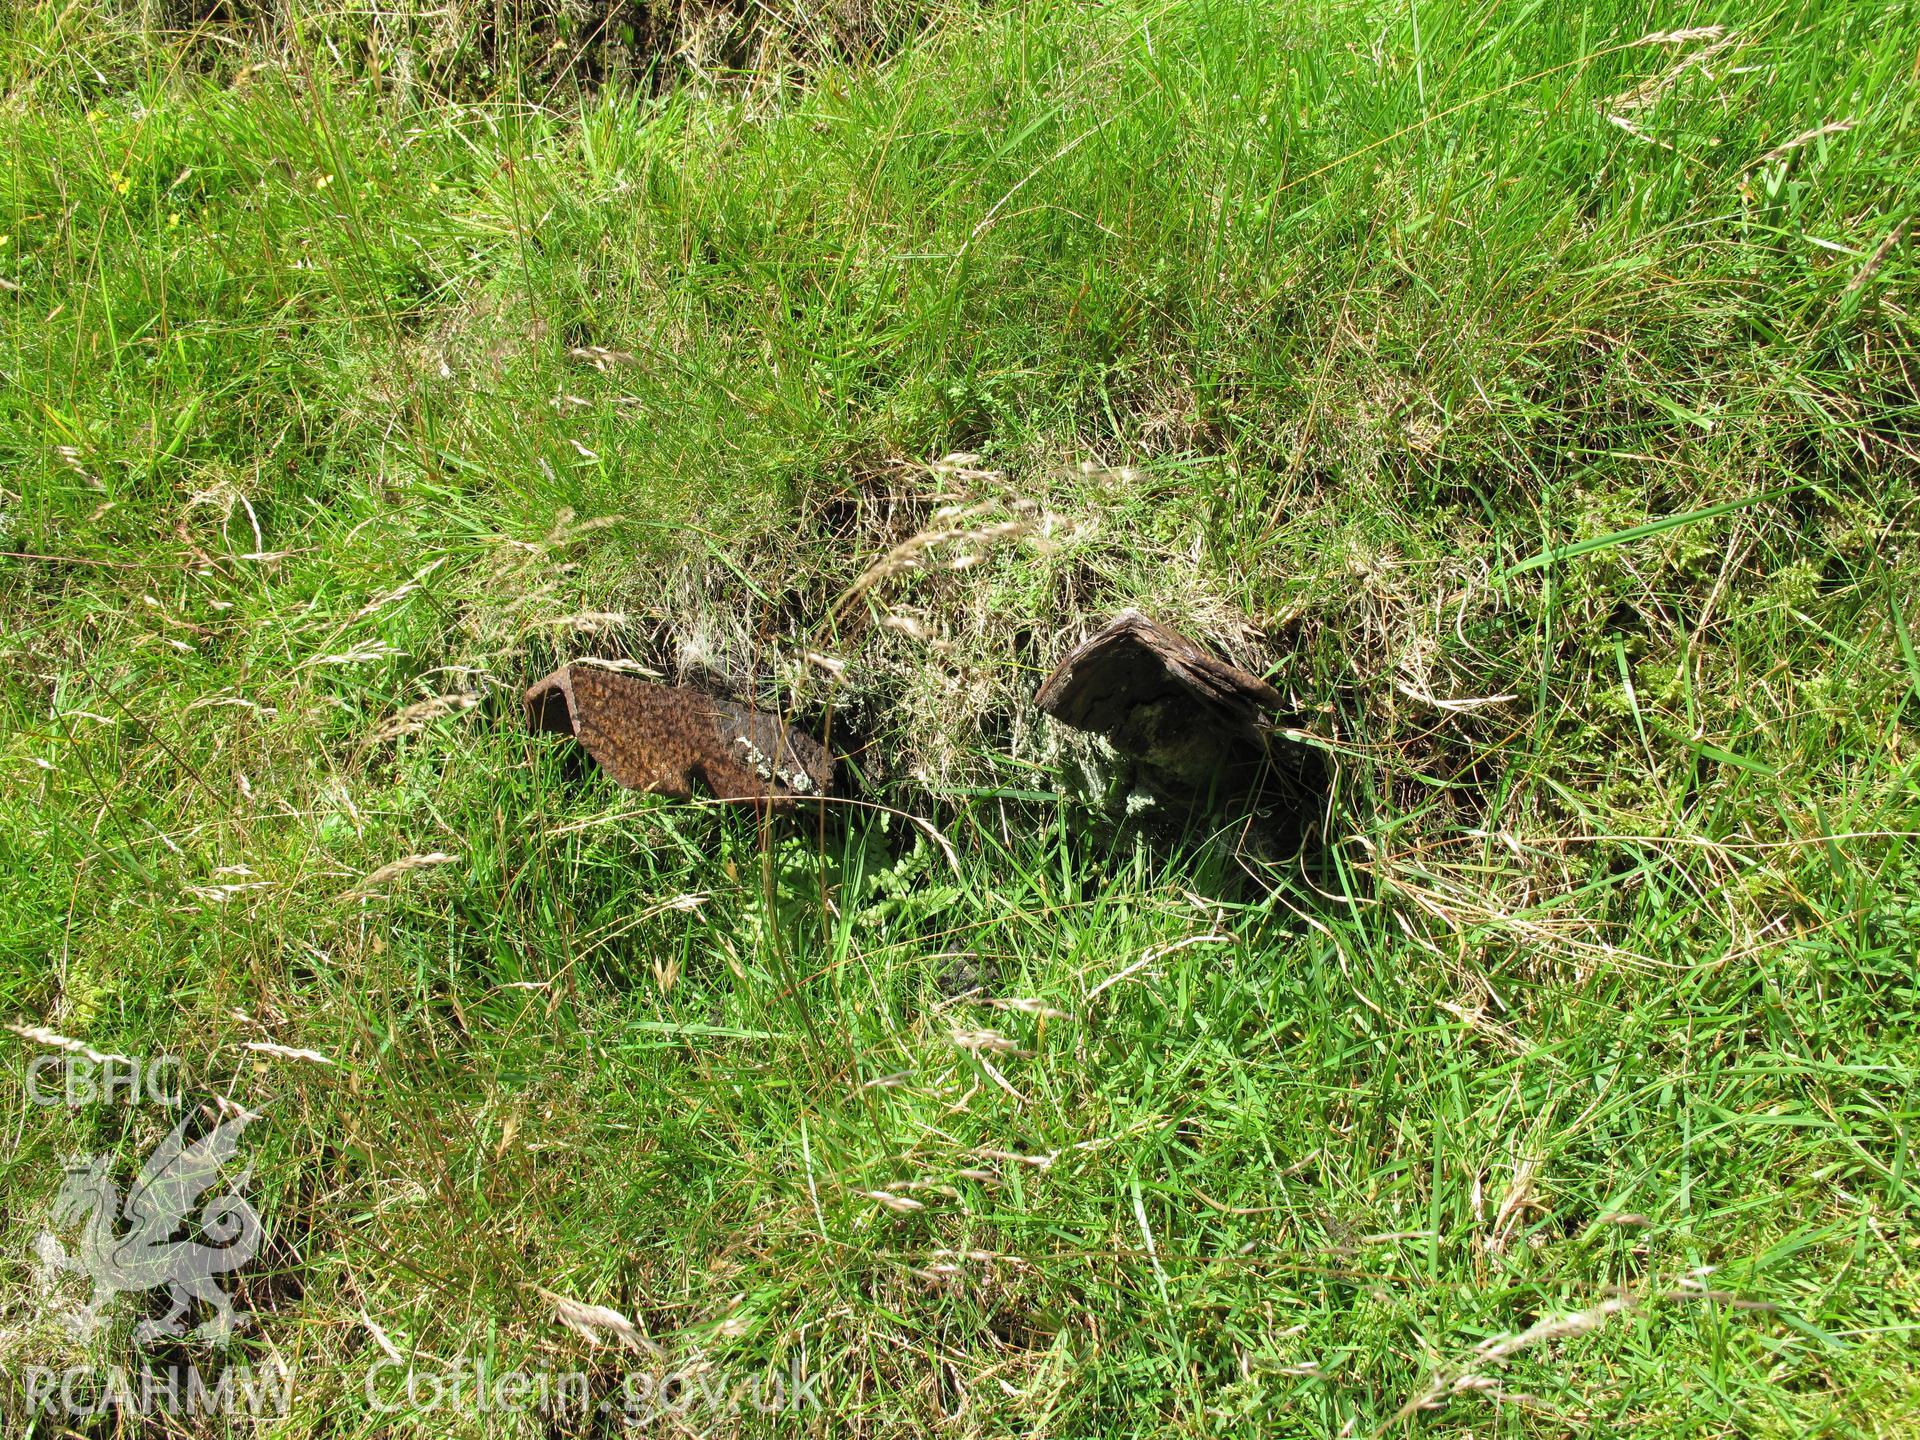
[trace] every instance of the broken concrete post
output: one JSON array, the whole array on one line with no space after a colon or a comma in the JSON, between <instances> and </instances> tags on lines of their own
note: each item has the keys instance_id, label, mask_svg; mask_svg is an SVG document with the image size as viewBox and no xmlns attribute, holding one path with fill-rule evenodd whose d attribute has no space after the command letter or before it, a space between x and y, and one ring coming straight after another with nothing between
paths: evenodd
<instances>
[{"instance_id":1,"label":"broken concrete post","mask_svg":"<svg viewBox=\"0 0 1920 1440\"><path fill-rule=\"evenodd\" d=\"M696 779L720 800L752 804L758 809L789 808L798 800L822 795L831 784L834 762L816 739L789 726L782 717L686 688L653 683L583 664L569 664L530 686L523 701L530 730L572 734L609 776L624 787L680 798L691 798Z\"/></svg>"}]
</instances>

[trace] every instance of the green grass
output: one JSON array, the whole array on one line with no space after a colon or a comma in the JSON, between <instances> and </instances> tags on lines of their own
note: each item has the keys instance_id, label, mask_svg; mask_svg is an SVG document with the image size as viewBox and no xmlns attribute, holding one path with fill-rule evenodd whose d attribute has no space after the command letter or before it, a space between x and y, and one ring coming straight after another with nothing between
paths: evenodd
<instances>
[{"instance_id":1,"label":"green grass","mask_svg":"<svg viewBox=\"0 0 1920 1440\"><path fill-rule=\"evenodd\" d=\"M692 1364L732 1381L798 1362L822 1387L818 1417L688 1417L702 1433L1907 1435L1920 1428L1920 1231L1911 1142L1920 1074L1915 327L1920 15L1910 3L1247 5L1211 0L1087 9L1039 0L935 23L886 63L712 86L440 100L303 30L214 39L146 28L111 7L22 5L0 22L0 1016L129 1055L178 1054L190 1089L261 1111L244 1144L271 1244L232 1288L259 1319L236 1353L294 1376L284 1435L587 1434L498 1415L377 1414L363 1388L384 1336L424 1374ZM1317 841L1288 859L1101 810L1103 773L1031 710L1032 688L1074 638L1135 603L1271 675L1331 775ZM775 701L864 739L862 807L776 823L617 791L519 723L520 687L575 654L617 655ZM0 1239L0 1408L11 1434L69 1433L25 1406L26 1367L136 1363L137 1296L87 1345L63 1333L33 1250L70 1154L112 1152L124 1183L175 1118L149 1106L35 1107L9 1036ZM971 564L892 577L836 613L846 587L947 503L1046 523ZM541 1290L633 1316L666 1358L587 1347ZM1626 1298L1604 1324L1476 1362L1477 1345ZM223 1433L219 1421L104 1418L77 1433ZM379 866L435 851L459 857L352 895ZM973 1052L952 1037L988 1027L1021 1053ZM263 1056L249 1041L317 1050L332 1066Z\"/></svg>"}]
</instances>

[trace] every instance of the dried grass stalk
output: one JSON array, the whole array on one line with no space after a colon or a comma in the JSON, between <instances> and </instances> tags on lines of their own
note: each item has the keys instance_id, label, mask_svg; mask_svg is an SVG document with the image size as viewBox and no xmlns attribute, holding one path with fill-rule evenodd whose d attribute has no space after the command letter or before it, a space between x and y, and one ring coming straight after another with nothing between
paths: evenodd
<instances>
[{"instance_id":1,"label":"dried grass stalk","mask_svg":"<svg viewBox=\"0 0 1920 1440\"><path fill-rule=\"evenodd\" d=\"M338 897L341 902L370 898L390 882L414 871L457 862L462 858L459 854L444 852L430 852L405 857L382 866L367 875L360 884Z\"/></svg>"},{"instance_id":2,"label":"dried grass stalk","mask_svg":"<svg viewBox=\"0 0 1920 1440\"><path fill-rule=\"evenodd\" d=\"M1670 1290L1627 1292L1611 1296L1586 1310L1544 1317L1520 1332L1494 1336L1480 1343L1467 1361L1437 1369L1427 1385L1402 1405L1383 1429L1402 1423L1419 1411L1441 1408L1451 1397L1465 1393L1498 1391L1498 1382L1481 1372L1488 1368L1503 1366L1512 1356L1544 1344L1597 1331L1617 1315L1636 1311L1652 1300L1704 1300L1728 1302L1740 1308L1772 1308L1706 1288L1703 1269L1688 1276Z\"/></svg>"},{"instance_id":3,"label":"dried grass stalk","mask_svg":"<svg viewBox=\"0 0 1920 1440\"><path fill-rule=\"evenodd\" d=\"M1845 133L1856 127L1857 120L1848 118L1808 129L1768 151L1752 164L1757 168L1782 158L1793 151L1827 136Z\"/></svg>"},{"instance_id":4,"label":"dried grass stalk","mask_svg":"<svg viewBox=\"0 0 1920 1440\"><path fill-rule=\"evenodd\" d=\"M294 1060L331 1067L337 1063L329 1057L314 1050L291 1047L271 1042L253 1041L244 1043L243 1048L250 1052L274 1058Z\"/></svg>"},{"instance_id":5,"label":"dried grass stalk","mask_svg":"<svg viewBox=\"0 0 1920 1440\"><path fill-rule=\"evenodd\" d=\"M947 506L934 513L934 524L896 545L858 577L833 605L834 618L843 617L857 600L889 577L936 567L959 571L978 563L997 545L1052 528L1052 517L1043 514L1032 500L1020 499L1005 503L989 501L965 506ZM989 520L984 518L1003 508L1012 512L1007 518Z\"/></svg>"},{"instance_id":6,"label":"dried grass stalk","mask_svg":"<svg viewBox=\"0 0 1920 1440\"><path fill-rule=\"evenodd\" d=\"M1842 300L1850 298L1865 288L1879 271L1888 257L1899 243L1909 221L1904 218L1895 224L1877 248L1849 283L1842 295Z\"/></svg>"},{"instance_id":7,"label":"dried grass stalk","mask_svg":"<svg viewBox=\"0 0 1920 1440\"><path fill-rule=\"evenodd\" d=\"M1020 1052L1017 1042L998 1032L990 1029L974 1030L955 1029L950 1036L952 1043L958 1048L976 1053L1013 1054L1017 1056Z\"/></svg>"},{"instance_id":8,"label":"dried grass stalk","mask_svg":"<svg viewBox=\"0 0 1920 1440\"><path fill-rule=\"evenodd\" d=\"M1647 109L1656 103L1690 71L1704 66L1738 40L1738 33L1719 26L1710 26L1694 31L1672 31L1643 38L1638 44L1684 44L1698 39L1711 42L1684 57L1664 73L1602 103L1602 109L1627 112Z\"/></svg>"},{"instance_id":9,"label":"dried grass stalk","mask_svg":"<svg viewBox=\"0 0 1920 1440\"><path fill-rule=\"evenodd\" d=\"M374 743L383 743L420 731L437 719L471 709L479 703L479 696L471 692L455 692L432 697L405 707L376 729L369 738Z\"/></svg>"},{"instance_id":10,"label":"dried grass stalk","mask_svg":"<svg viewBox=\"0 0 1920 1440\"><path fill-rule=\"evenodd\" d=\"M597 1348L602 1346L602 1331L626 1348L637 1351L657 1351L657 1347L636 1323L616 1310L575 1300L542 1287L536 1287L537 1294L553 1306L556 1320Z\"/></svg>"},{"instance_id":11,"label":"dried grass stalk","mask_svg":"<svg viewBox=\"0 0 1920 1440\"><path fill-rule=\"evenodd\" d=\"M130 1066L136 1063L128 1057L112 1053L97 1051L83 1042L60 1034L47 1027L8 1023L4 1027L7 1031L29 1042L81 1057L96 1065L115 1064Z\"/></svg>"},{"instance_id":12,"label":"dried grass stalk","mask_svg":"<svg viewBox=\"0 0 1920 1440\"><path fill-rule=\"evenodd\" d=\"M1700 27L1650 33L1633 42L1633 47L1644 47L1658 45L1677 45L1719 39L1726 34L1728 28L1720 24Z\"/></svg>"}]
</instances>

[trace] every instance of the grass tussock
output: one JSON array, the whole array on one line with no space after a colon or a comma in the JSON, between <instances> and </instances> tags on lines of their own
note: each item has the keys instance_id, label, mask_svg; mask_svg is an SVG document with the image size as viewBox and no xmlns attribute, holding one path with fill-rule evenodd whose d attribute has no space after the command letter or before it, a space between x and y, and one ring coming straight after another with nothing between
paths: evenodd
<instances>
[{"instance_id":1,"label":"grass tussock","mask_svg":"<svg viewBox=\"0 0 1920 1440\"><path fill-rule=\"evenodd\" d=\"M135 1295L87 1339L62 1324L81 1281L41 1263L65 1157L103 1153L126 1179L179 1118L155 1106L30 1104L28 1061L175 1055L190 1100L251 1112L244 1149L270 1244L229 1286L256 1320L237 1352L293 1373L295 1405L272 1433L587 1434L566 1419L382 1412L364 1388L370 1365L590 1372L599 1399L635 1372L814 1375L833 1433L1907 1433L1920 1417L1915 1363L1915 652L1914 15L1901 3L1661 9L1638 3L1265 7L1190 0L1092 9L1047 3L874 23L892 40L817 46L799 66L721 47L735 83L566 85L465 8L358 15L20 5L0 21L0 982L14 1143L0 1161L0 1369L146 1362ZM1300 854L1153 821L1107 758L1038 718L1030 696L1058 655L1127 604L1182 627L1272 681L1328 780ZM858 789L822 818L773 822L616 791L519 721L525 684L577 656L777 702L857 748ZM0 1411L25 1429L27 1391L8 1378Z\"/></svg>"}]
</instances>

